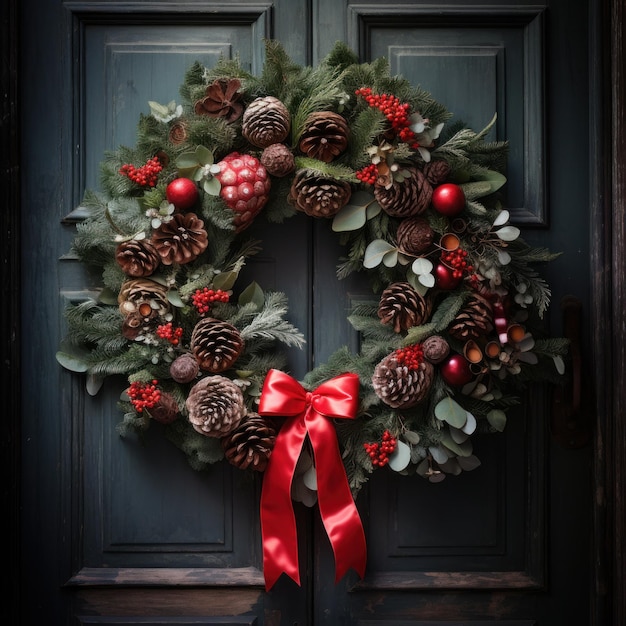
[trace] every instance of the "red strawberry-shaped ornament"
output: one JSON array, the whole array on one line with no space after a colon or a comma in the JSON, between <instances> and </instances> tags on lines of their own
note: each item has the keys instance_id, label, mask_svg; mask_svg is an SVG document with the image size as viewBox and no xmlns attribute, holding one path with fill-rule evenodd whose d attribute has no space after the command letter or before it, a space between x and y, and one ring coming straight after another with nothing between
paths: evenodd
<instances>
[{"instance_id":1,"label":"red strawberry-shaped ornament","mask_svg":"<svg viewBox=\"0 0 626 626\"><path fill-rule=\"evenodd\" d=\"M431 202L434 209L439 213L448 217L453 217L459 214L466 206L466 199L462 188L458 185L451 183L446 183L435 188L433 192Z\"/></svg>"},{"instance_id":2,"label":"red strawberry-shaped ornament","mask_svg":"<svg viewBox=\"0 0 626 626\"><path fill-rule=\"evenodd\" d=\"M198 188L195 182L188 178L181 177L173 180L166 188L166 197L167 201L175 206L179 210L186 210L192 208L197 202L199 195Z\"/></svg>"},{"instance_id":3,"label":"red strawberry-shaped ornament","mask_svg":"<svg viewBox=\"0 0 626 626\"><path fill-rule=\"evenodd\" d=\"M271 180L265 168L257 158L250 155L235 152L228 155L219 163L220 171L216 176L221 185L220 196L235 213L234 224L238 233L248 227L256 216L267 202L271 185Z\"/></svg>"}]
</instances>

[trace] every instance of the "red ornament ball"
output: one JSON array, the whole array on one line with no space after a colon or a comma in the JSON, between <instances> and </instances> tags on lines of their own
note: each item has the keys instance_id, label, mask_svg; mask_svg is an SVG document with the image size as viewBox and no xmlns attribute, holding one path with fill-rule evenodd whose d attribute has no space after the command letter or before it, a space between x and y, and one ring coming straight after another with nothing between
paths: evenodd
<instances>
[{"instance_id":1,"label":"red ornament ball","mask_svg":"<svg viewBox=\"0 0 626 626\"><path fill-rule=\"evenodd\" d=\"M454 289L458 286L462 279L462 277L455 276L453 270L445 265L441 263L436 265L434 271L435 283L438 288L446 291Z\"/></svg>"},{"instance_id":2,"label":"red ornament ball","mask_svg":"<svg viewBox=\"0 0 626 626\"><path fill-rule=\"evenodd\" d=\"M466 206L466 200L464 192L460 186L452 183L447 183L438 186L434 189L431 202L434 209L439 213L448 217L453 217L459 214Z\"/></svg>"},{"instance_id":3,"label":"red ornament ball","mask_svg":"<svg viewBox=\"0 0 626 626\"><path fill-rule=\"evenodd\" d=\"M446 383L452 386L459 387L468 383L472 380L473 376L471 371L469 362L461 354L453 354L440 365L440 372L442 377Z\"/></svg>"},{"instance_id":4,"label":"red ornament ball","mask_svg":"<svg viewBox=\"0 0 626 626\"><path fill-rule=\"evenodd\" d=\"M166 200L180 210L185 210L189 209L195 205L199 196L198 188L195 182L187 178L182 177L176 179L169 183L166 189Z\"/></svg>"}]
</instances>

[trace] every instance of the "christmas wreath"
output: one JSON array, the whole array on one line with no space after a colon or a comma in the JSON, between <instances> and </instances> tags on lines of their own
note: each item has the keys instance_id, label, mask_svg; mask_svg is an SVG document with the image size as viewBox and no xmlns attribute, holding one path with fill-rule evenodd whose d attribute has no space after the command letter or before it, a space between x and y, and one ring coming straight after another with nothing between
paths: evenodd
<instances>
[{"instance_id":1,"label":"christmas wreath","mask_svg":"<svg viewBox=\"0 0 626 626\"><path fill-rule=\"evenodd\" d=\"M78 225L73 247L81 262L101 275L102 287L94 298L67 306L68 335L56 358L69 370L86 373L91 394L107 375L123 375L129 380L121 399L120 434L145 431L155 420L198 470L224 458L239 468L265 471L282 424L258 406L268 375L286 367L283 346L303 346L304 337L289 321L285 294L265 291L257 284L239 285L245 260L259 251L260 243L249 238L248 227L258 217L278 223L299 212L326 221L345 246L345 258L338 259L338 279L360 271L372 281L372 302L357 305L348 318L363 338L358 354L341 347L326 363L309 372L300 384L305 394L347 373L358 378L356 418L331 420L350 488L354 496L374 469L384 466L405 474L416 473L434 482L480 465L471 445L475 433L503 431L508 413L529 380L557 380L563 375L567 341L544 336L541 320L549 304L550 289L534 267L555 257L549 250L526 245L501 203L508 143L486 140L496 118L480 133L450 121L451 114L426 91L391 73L385 58L363 64L341 43L316 67L295 65L278 43L268 41L262 75L253 77L237 60L222 59L211 69L196 63L186 73L181 90L182 104L149 102L150 112L140 117L136 147L122 147L104 156L101 192L87 192L82 203L89 216ZM305 444L291 484L291 496L310 504L316 494Z\"/></svg>"}]
</instances>

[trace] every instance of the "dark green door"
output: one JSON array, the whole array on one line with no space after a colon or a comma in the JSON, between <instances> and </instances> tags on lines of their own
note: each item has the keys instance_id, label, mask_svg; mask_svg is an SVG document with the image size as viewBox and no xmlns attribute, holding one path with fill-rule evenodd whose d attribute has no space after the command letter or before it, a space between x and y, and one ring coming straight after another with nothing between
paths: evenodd
<instances>
[{"instance_id":1,"label":"dark green door","mask_svg":"<svg viewBox=\"0 0 626 626\"><path fill-rule=\"evenodd\" d=\"M28 392L23 399L24 517L23 545L26 623L91 624L381 624L481 626L497 621L508 626L582 625L590 623L590 447L572 447L551 429L550 390L530 394L502 434L481 442L482 469L436 484L379 470L358 498L368 541L368 569L362 582L351 575L335 586L333 556L316 509L296 505L300 541L302 586L282 578L270 593L263 592L258 511L259 484L244 480L226 464L216 465L208 476L193 472L176 449L151 430L146 443L118 438L116 401L122 388L112 380L95 398L86 392L84 379L58 368L54 356L64 329L64 302L83 298L95 287L68 253L83 191L98 186L98 165L106 150L134 142L136 122L150 100L164 103L176 98L183 71L196 59L211 67L221 55L236 57L254 73L262 69L263 37L279 39L295 62L314 65L339 39L347 42L364 62L385 55L393 71L424 87L466 124L481 129L497 110L496 138L511 141L508 200L514 220L531 243L565 253L545 271L553 288L550 324L555 334L561 331L560 301L568 293L585 302L589 288L588 207L587 3L556 0L545 4L504 2L491 6L459 2L441 7L420 3L307 1L280 0L270 3L23 1L23 152L24 382ZM290 320L308 334L308 349L291 354L291 370L299 377L344 344L359 345L344 314L365 292L358 284L336 282L335 265L341 252L328 223L297 218L261 230L267 254L253 269L264 286L285 291L290 299Z\"/></svg>"}]
</instances>

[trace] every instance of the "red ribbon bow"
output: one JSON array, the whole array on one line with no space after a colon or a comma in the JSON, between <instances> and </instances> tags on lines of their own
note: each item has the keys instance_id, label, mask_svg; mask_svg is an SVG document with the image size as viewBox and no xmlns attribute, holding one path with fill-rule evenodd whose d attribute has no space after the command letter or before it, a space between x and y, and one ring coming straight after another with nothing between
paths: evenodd
<instances>
[{"instance_id":1,"label":"red ribbon bow","mask_svg":"<svg viewBox=\"0 0 626 626\"><path fill-rule=\"evenodd\" d=\"M357 413L359 380L357 375L349 373L338 376L324 383L311 392L307 392L294 378L278 370L270 370L265 380L258 413L265 416L283 416L288 417L279 432L264 477L261 499L261 520L266 590L270 589L283 572L300 585L296 523L291 497L291 485L295 468L307 434L313 448L316 470L320 514L334 552L337 583L352 566L360 576L364 576L367 553L364 531L351 492L342 462L332 418L353 419Z\"/></svg>"}]
</instances>

